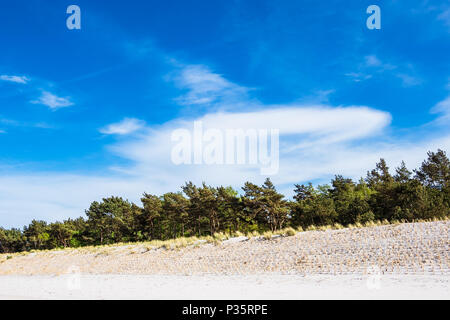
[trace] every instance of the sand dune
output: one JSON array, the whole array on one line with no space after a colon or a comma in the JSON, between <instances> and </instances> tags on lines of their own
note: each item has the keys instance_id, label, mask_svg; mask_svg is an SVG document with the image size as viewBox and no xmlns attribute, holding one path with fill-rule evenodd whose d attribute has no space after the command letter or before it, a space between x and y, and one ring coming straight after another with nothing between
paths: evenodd
<instances>
[{"instance_id":1,"label":"sand dune","mask_svg":"<svg viewBox=\"0 0 450 320\"><path fill-rule=\"evenodd\" d=\"M174 298L225 298L265 298L269 299L324 298L449 298L450 259L449 254L450 243L449 236L450 221L432 222L377 226L367 228L301 232L293 236L268 239L243 237L224 241L221 245L201 244L173 250L164 248L148 248L144 244L38 252L15 256L7 260L3 254L0 258L0 298L104 298L108 299L121 298L157 299Z\"/></svg>"}]
</instances>

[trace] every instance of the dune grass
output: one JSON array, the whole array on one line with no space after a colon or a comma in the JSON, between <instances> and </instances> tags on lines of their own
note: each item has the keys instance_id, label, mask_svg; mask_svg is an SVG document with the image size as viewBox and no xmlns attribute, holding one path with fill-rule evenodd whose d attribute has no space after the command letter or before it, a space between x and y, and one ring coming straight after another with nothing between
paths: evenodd
<instances>
[{"instance_id":1,"label":"dune grass","mask_svg":"<svg viewBox=\"0 0 450 320\"><path fill-rule=\"evenodd\" d=\"M239 231L232 233L217 233L212 236L211 235L199 237L195 236L178 238L165 240L155 240L139 242L118 243L102 245L98 245L70 248L58 248L47 250L34 250L15 253L10 253L0 254L0 263L20 256L24 256L37 253L51 255L63 252L89 253L97 255L108 255L118 251L129 254L135 254L144 253L153 250L177 250L191 246L195 248L205 245L222 245L225 240L237 237L246 237L249 239L256 238L269 241L279 236L286 237L294 236L301 232L337 230L373 227L387 225L395 225L403 223L431 222L436 221L449 220L449 216L442 219L435 218L415 220L410 222L394 220L390 222L386 220L378 221L371 221L364 223L357 223L346 226L339 224L319 226L311 225L304 229L300 227L295 228L289 227L280 230L259 232L253 231L245 234Z\"/></svg>"}]
</instances>

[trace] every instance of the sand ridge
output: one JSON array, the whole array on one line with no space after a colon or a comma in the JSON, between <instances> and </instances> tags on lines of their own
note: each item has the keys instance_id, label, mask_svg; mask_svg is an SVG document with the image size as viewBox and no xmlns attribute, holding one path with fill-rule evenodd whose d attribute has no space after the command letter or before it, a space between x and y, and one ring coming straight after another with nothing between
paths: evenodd
<instances>
[{"instance_id":1,"label":"sand ridge","mask_svg":"<svg viewBox=\"0 0 450 320\"><path fill-rule=\"evenodd\" d=\"M57 275L75 273L85 274L146 275L250 275L272 273L302 275L336 275L377 273L388 274L449 275L450 267L449 248L450 250L449 234L450 220L432 222L399 224L350 229L300 232L293 236L277 237L269 240L262 238L246 238L224 241L221 245L201 244L173 250L164 248L151 249L139 244L100 248L94 251L75 249L37 252L15 256L0 263L0 275Z\"/></svg>"}]
</instances>

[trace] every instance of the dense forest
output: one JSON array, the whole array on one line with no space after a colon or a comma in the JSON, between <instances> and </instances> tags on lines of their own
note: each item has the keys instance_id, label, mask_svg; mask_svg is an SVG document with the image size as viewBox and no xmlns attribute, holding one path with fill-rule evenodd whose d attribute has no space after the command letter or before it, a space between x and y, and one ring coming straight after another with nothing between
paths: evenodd
<instances>
[{"instance_id":1,"label":"dense forest","mask_svg":"<svg viewBox=\"0 0 450 320\"><path fill-rule=\"evenodd\" d=\"M366 178L356 182L338 175L331 181L331 185L295 185L293 200L288 200L276 190L269 178L260 186L248 182L244 185L242 194L230 187L212 187L205 184L197 186L190 182L185 184L180 192L171 192L160 196L144 193L141 199L141 207L119 197L104 198L101 202L94 201L86 211L86 218L71 219L61 222L48 223L34 220L22 229L0 229L0 252L6 253L37 249L49 249L61 247L74 247L159 239L163 240L184 236L197 236L212 235L218 232L227 233L261 231L275 231L288 226L305 228L312 225L318 226L337 224L346 225L376 220L401 221L412 221L420 219L441 218L450 216L450 162L445 152L440 149L436 152L429 152L428 157L417 170L409 171L403 162L394 172L390 172L385 160L381 159L374 170L368 172Z\"/></svg>"}]
</instances>

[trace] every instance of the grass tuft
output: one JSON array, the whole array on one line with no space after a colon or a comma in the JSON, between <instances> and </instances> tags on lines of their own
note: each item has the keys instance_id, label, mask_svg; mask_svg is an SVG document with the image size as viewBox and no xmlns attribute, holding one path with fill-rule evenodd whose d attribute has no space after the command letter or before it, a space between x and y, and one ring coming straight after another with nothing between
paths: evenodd
<instances>
[{"instance_id":1,"label":"grass tuft","mask_svg":"<svg viewBox=\"0 0 450 320\"><path fill-rule=\"evenodd\" d=\"M284 232L285 236L292 236L296 235L297 231L296 233L296 230L291 227L287 228L286 228Z\"/></svg>"}]
</instances>

